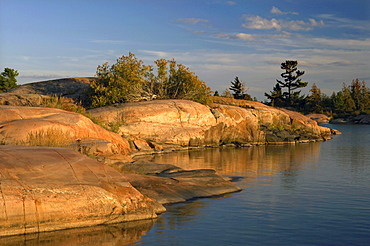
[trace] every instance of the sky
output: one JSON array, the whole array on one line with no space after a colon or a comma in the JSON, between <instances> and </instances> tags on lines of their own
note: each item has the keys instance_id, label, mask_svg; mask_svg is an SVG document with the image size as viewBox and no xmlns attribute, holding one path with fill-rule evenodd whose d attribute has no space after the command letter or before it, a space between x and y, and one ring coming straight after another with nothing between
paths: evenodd
<instances>
[{"instance_id":1,"label":"sky","mask_svg":"<svg viewBox=\"0 0 370 246\"><path fill-rule=\"evenodd\" d=\"M358 78L365 81L370 86L370 0L235 0L231 1L217 0L12 0L0 0L0 71L7 67L19 70L18 84L61 78L94 76L97 66L107 62L114 64L119 57L132 53L147 65L154 65L154 61L161 58L174 59L179 63L184 64L212 89L221 93L228 89L236 76L245 84L249 94L265 101L264 92L270 92L283 71L279 66L287 60L298 60L298 69L305 72L301 80L310 83L301 93L308 94L313 82L327 95L342 89L343 83L350 84L352 80Z\"/></svg>"}]
</instances>

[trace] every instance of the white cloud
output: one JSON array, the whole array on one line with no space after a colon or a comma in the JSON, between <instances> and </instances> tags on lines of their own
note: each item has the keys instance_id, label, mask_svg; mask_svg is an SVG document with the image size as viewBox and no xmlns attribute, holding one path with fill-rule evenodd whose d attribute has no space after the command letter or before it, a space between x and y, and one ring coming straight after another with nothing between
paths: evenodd
<instances>
[{"instance_id":1,"label":"white cloud","mask_svg":"<svg viewBox=\"0 0 370 246\"><path fill-rule=\"evenodd\" d=\"M258 36L250 34L243 33L231 34L221 33L219 33L215 35L216 37L224 39L245 40L243 41L255 41L258 37Z\"/></svg>"},{"instance_id":2,"label":"white cloud","mask_svg":"<svg viewBox=\"0 0 370 246\"><path fill-rule=\"evenodd\" d=\"M207 33L204 31L194 31L193 34L197 35Z\"/></svg>"},{"instance_id":3,"label":"white cloud","mask_svg":"<svg viewBox=\"0 0 370 246\"><path fill-rule=\"evenodd\" d=\"M225 3L232 6L237 4L235 3L237 2L232 1L228 1Z\"/></svg>"},{"instance_id":4,"label":"white cloud","mask_svg":"<svg viewBox=\"0 0 370 246\"><path fill-rule=\"evenodd\" d=\"M273 18L274 19L268 20L259 16L247 15L243 15L243 18L250 22L242 24L242 27L249 29L264 29L262 30L269 29L274 29L281 30L282 28L282 26L280 25L278 20Z\"/></svg>"},{"instance_id":5,"label":"white cloud","mask_svg":"<svg viewBox=\"0 0 370 246\"><path fill-rule=\"evenodd\" d=\"M167 52L161 51L143 50L137 50L140 52L155 56L161 58L169 57L171 55Z\"/></svg>"},{"instance_id":6,"label":"white cloud","mask_svg":"<svg viewBox=\"0 0 370 246\"><path fill-rule=\"evenodd\" d=\"M360 20L338 17L332 14L322 14L317 16L317 17L325 20L333 27L345 27L363 30L369 31L370 29L370 24L368 20Z\"/></svg>"},{"instance_id":7,"label":"white cloud","mask_svg":"<svg viewBox=\"0 0 370 246\"><path fill-rule=\"evenodd\" d=\"M311 30L315 27L324 25L324 21L317 21L314 19L309 19L309 23L301 20L294 20L288 21L280 19L271 18L270 20L256 15L248 15L244 14L242 17L247 21L246 23L242 24L242 27L249 29L267 30L271 29L275 29L278 31L280 31L284 29L295 31L307 31Z\"/></svg>"},{"instance_id":8,"label":"white cloud","mask_svg":"<svg viewBox=\"0 0 370 246\"><path fill-rule=\"evenodd\" d=\"M282 11L277 8L278 7L273 6L271 10L270 9L270 13L277 14L284 14Z\"/></svg>"},{"instance_id":9,"label":"white cloud","mask_svg":"<svg viewBox=\"0 0 370 246\"><path fill-rule=\"evenodd\" d=\"M270 11L270 13L275 14L282 15L291 14L298 15L298 13L296 12L283 12L279 9L277 7L273 6Z\"/></svg>"},{"instance_id":10,"label":"white cloud","mask_svg":"<svg viewBox=\"0 0 370 246\"><path fill-rule=\"evenodd\" d=\"M361 49L370 50L370 38L364 39L365 40L347 39L338 39L318 38L313 38L312 40L315 44L324 45L334 48L349 49L355 49L353 50Z\"/></svg>"},{"instance_id":11,"label":"white cloud","mask_svg":"<svg viewBox=\"0 0 370 246\"><path fill-rule=\"evenodd\" d=\"M255 39L254 35L243 33L239 33L235 35L236 39L244 40L249 41L255 40Z\"/></svg>"},{"instance_id":12,"label":"white cloud","mask_svg":"<svg viewBox=\"0 0 370 246\"><path fill-rule=\"evenodd\" d=\"M309 19L311 26L314 26L312 27L317 26L324 26L324 22L321 20L318 22L314 19L309 18Z\"/></svg>"},{"instance_id":13,"label":"white cloud","mask_svg":"<svg viewBox=\"0 0 370 246\"><path fill-rule=\"evenodd\" d=\"M191 18L182 18L175 20L180 23L192 24L203 23L207 23L208 21L207 19Z\"/></svg>"}]
</instances>

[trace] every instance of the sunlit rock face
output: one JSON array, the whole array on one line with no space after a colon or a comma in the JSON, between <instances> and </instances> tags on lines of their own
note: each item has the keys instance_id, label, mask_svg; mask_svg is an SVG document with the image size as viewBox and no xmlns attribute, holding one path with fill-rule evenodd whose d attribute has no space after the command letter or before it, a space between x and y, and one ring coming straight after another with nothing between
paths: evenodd
<instances>
[{"instance_id":1,"label":"sunlit rock face","mask_svg":"<svg viewBox=\"0 0 370 246\"><path fill-rule=\"evenodd\" d=\"M88 110L92 115L107 123L120 124L119 133L133 140L138 139L144 139L150 142L188 146L217 146L228 143L246 143L255 144L276 143L323 140L322 135L322 130L316 122L298 113L286 110L281 110L267 106L261 103L241 100L244 105L227 105L222 101L206 106L195 102L184 100L158 100L154 101L121 104Z\"/></svg>"},{"instance_id":2,"label":"sunlit rock face","mask_svg":"<svg viewBox=\"0 0 370 246\"><path fill-rule=\"evenodd\" d=\"M158 203L143 195L130 184L119 172L108 166L91 159L72 150L60 148L14 146L0 146L0 178L1 182L0 199L0 236L39 232L104 224L145 219L150 218L155 218L158 212L163 212L164 208Z\"/></svg>"},{"instance_id":3,"label":"sunlit rock face","mask_svg":"<svg viewBox=\"0 0 370 246\"><path fill-rule=\"evenodd\" d=\"M0 141L6 144L29 144L31 134L35 138L40 138L46 133L50 139L52 138L56 141L62 141L61 145L65 142L66 145L75 144L77 148L82 147L76 145L81 144L85 146L84 150L92 152L88 154L98 154L107 155L120 154L127 155L130 151L129 142L117 134L106 130L98 125L94 124L90 119L80 114L53 108L32 107L0 105Z\"/></svg>"},{"instance_id":4,"label":"sunlit rock face","mask_svg":"<svg viewBox=\"0 0 370 246\"><path fill-rule=\"evenodd\" d=\"M211 127L216 125L216 120L208 107L192 101L182 100L158 100L154 101L133 103L128 103L105 107L89 110L89 113L105 122L121 122L120 133L125 136L132 137L136 137L156 142L181 145L189 145L190 140L196 138L204 139L204 132Z\"/></svg>"}]
</instances>

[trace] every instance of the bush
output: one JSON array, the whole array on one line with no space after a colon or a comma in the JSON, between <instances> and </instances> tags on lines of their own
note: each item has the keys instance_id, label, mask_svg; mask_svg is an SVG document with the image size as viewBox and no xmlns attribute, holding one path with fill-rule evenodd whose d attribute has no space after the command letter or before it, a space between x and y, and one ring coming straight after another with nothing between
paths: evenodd
<instances>
[{"instance_id":1,"label":"bush","mask_svg":"<svg viewBox=\"0 0 370 246\"><path fill-rule=\"evenodd\" d=\"M129 55L118 58L116 63L111 66L107 63L97 67L96 76L99 78L91 83L90 97L92 98L92 106L97 107L119 103L158 99L186 99L191 100L205 104L209 103L211 90L210 88L185 66L173 60L160 59L154 62L157 67L157 72L155 75L153 67L144 65L143 61L137 59L134 54L129 53Z\"/></svg>"}]
</instances>

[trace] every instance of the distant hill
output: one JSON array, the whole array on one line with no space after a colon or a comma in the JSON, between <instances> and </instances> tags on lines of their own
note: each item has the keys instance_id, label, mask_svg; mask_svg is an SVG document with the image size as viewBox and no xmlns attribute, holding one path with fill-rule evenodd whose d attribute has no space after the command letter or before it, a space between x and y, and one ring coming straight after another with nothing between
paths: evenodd
<instances>
[{"instance_id":1,"label":"distant hill","mask_svg":"<svg viewBox=\"0 0 370 246\"><path fill-rule=\"evenodd\" d=\"M94 77L81 77L79 78L65 78L45 81L35 82L18 86L7 91L7 92L11 93L22 94L37 94L53 96L61 96L73 99L73 100L81 102L84 105L88 105L90 102L89 98L86 95L86 91L89 89L91 81L98 79Z\"/></svg>"}]
</instances>

